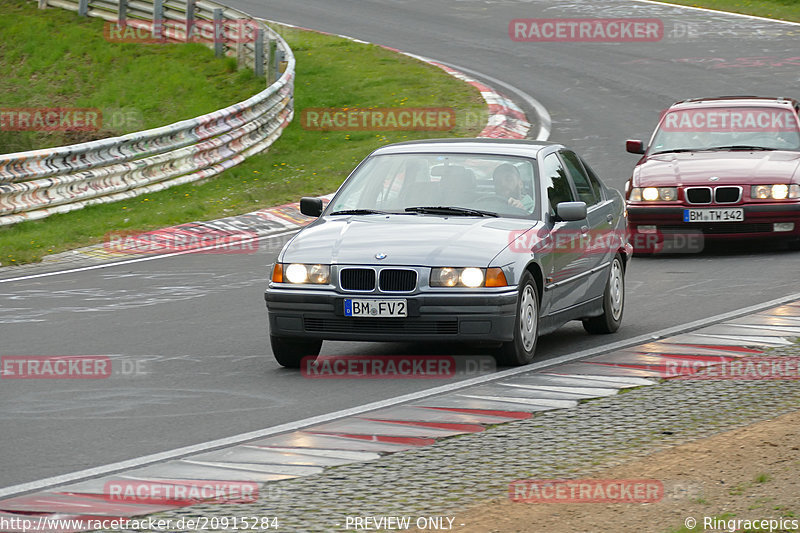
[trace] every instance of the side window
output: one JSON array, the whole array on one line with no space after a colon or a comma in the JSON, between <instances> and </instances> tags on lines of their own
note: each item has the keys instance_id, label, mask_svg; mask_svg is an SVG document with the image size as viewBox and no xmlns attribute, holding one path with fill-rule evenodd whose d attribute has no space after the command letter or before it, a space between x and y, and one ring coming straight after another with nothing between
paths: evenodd
<instances>
[{"instance_id":1,"label":"side window","mask_svg":"<svg viewBox=\"0 0 800 533\"><path fill-rule=\"evenodd\" d=\"M589 206L596 204L599 200L599 196L596 196L595 192L580 160L572 151L564 151L560 153L575 185L579 200L584 202Z\"/></svg>"},{"instance_id":2,"label":"side window","mask_svg":"<svg viewBox=\"0 0 800 533\"><path fill-rule=\"evenodd\" d=\"M550 214L554 216L556 205L561 202L569 202L575 200L565 170L557 156L554 154L550 154L543 159L542 166L542 178L544 186L547 188L547 193L550 205Z\"/></svg>"},{"instance_id":3,"label":"side window","mask_svg":"<svg viewBox=\"0 0 800 533\"><path fill-rule=\"evenodd\" d=\"M586 171L591 185L597 197L602 201L604 197L602 190L603 189L600 180L596 174L592 169L586 162L581 159L581 161Z\"/></svg>"}]
</instances>

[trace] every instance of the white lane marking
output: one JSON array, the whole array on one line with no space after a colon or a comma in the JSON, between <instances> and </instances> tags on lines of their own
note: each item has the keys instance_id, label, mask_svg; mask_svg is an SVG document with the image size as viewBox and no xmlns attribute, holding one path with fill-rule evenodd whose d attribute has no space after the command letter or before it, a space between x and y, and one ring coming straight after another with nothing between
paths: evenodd
<instances>
[{"instance_id":1,"label":"white lane marking","mask_svg":"<svg viewBox=\"0 0 800 533\"><path fill-rule=\"evenodd\" d=\"M800 23L788 21L745 14L698 7L674 4L653 0L632 0L634 1L668 7L678 8L706 12L733 16L783 24L790 25L800 26Z\"/></svg>"},{"instance_id":2,"label":"white lane marking","mask_svg":"<svg viewBox=\"0 0 800 533\"><path fill-rule=\"evenodd\" d=\"M245 447L261 450L265 450L291 454L293 456L298 455L314 457L360 461L367 461L379 459L381 457L378 453L355 451L339 450L320 448L302 448L280 447L272 447L252 445L248 445Z\"/></svg>"},{"instance_id":3,"label":"white lane marking","mask_svg":"<svg viewBox=\"0 0 800 533\"><path fill-rule=\"evenodd\" d=\"M800 292L763 303L650 333L570 354L566 354L546 361L535 362L527 366L512 368L484 376L477 377L400 396L276 426L145 456L102 466L16 485L0 489L0 498L43 489L144 466L159 462L188 456L197 453L225 447L340 419L387 407L419 400L433 396L526 373L650 342L654 340L679 334L795 301L800 300ZM624 378L608 377L616 381L629 381Z\"/></svg>"},{"instance_id":4,"label":"white lane marking","mask_svg":"<svg viewBox=\"0 0 800 533\"><path fill-rule=\"evenodd\" d=\"M493 401L505 403L512 403L537 406L555 408L571 408L578 405L577 400L569 400L547 399L505 396L479 395L463 394L459 396L466 398Z\"/></svg>"},{"instance_id":5,"label":"white lane marking","mask_svg":"<svg viewBox=\"0 0 800 533\"><path fill-rule=\"evenodd\" d=\"M567 386L557 386L535 385L508 383L501 383L500 385L519 388L534 391L551 392L562 393L580 396L595 397L611 396L617 394L618 389L585 387Z\"/></svg>"},{"instance_id":6,"label":"white lane marking","mask_svg":"<svg viewBox=\"0 0 800 533\"><path fill-rule=\"evenodd\" d=\"M781 337L770 337L741 335L723 334L716 334L692 333L694 336L712 339L728 340L742 343L742 345L746 346L750 343L768 345L776 345L780 346L787 345L792 345L793 343Z\"/></svg>"},{"instance_id":7,"label":"white lane marking","mask_svg":"<svg viewBox=\"0 0 800 533\"><path fill-rule=\"evenodd\" d=\"M222 243L201 248L189 250L120 261L87 266L51 272L27 275L14 278L0 279L0 283L4 283L16 281L20 281L63 274L80 272L131 264L140 262L179 256L192 253L196 253L224 246L230 245ZM283 236L298 232L302 228L289 229L289 230L274 234L269 234L240 241L236 243L245 243Z\"/></svg>"},{"instance_id":8,"label":"white lane marking","mask_svg":"<svg viewBox=\"0 0 800 533\"><path fill-rule=\"evenodd\" d=\"M542 373L542 375L580 379L601 382L597 384L606 384L621 388L636 387L641 386L654 385L657 383L649 379L633 377L624 377L591 375L563 374Z\"/></svg>"}]
</instances>

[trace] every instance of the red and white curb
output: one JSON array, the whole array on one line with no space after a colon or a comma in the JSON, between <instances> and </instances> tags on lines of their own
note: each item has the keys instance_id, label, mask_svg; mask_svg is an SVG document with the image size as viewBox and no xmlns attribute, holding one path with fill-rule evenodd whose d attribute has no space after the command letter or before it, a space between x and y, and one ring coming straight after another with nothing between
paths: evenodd
<instances>
[{"instance_id":1,"label":"red and white curb","mask_svg":"<svg viewBox=\"0 0 800 533\"><path fill-rule=\"evenodd\" d=\"M744 316L734 317L712 325L574 361L568 361L536 371L513 370L498 379L397 405L391 405L287 432L130 469L104 476L0 500L0 518L8 525L13 519L33 521L28 531L34 531L38 520L55 518L77 520L69 531L81 531L80 521L141 516L198 503L195 497L126 501L112 498L108 486L135 483L155 487L182 486L188 495L190 488L235 483L257 484L263 495L269 492L270 482L317 474L330 466L380 460L380 455L427 446L442 438L485 431L486 426L529 418L537 412L576 407L580 400L614 395L624 388L655 385L654 378L664 377L670 368L686 368L675 378L685 378L688 372L701 372L712 366L763 354L765 349L793 344L789 339L800 336L800 302L794 301ZM22 532L22 528L8 528L4 531Z\"/></svg>"}]
</instances>

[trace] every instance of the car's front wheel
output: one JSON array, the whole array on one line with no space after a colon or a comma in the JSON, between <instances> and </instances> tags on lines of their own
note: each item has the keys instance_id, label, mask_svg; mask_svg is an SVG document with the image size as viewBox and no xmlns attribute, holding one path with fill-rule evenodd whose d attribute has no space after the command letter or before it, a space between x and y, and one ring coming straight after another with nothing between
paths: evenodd
<instances>
[{"instance_id":1,"label":"car's front wheel","mask_svg":"<svg viewBox=\"0 0 800 533\"><path fill-rule=\"evenodd\" d=\"M288 368L300 368L303 359L307 357L311 357L313 362L319 354L323 340L312 340L270 335L271 346L273 354L277 362L281 365Z\"/></svg>"},{"instance_id":2,"label":"car's front wheel","mask_svg":"<svg viewBox=\"0 0 800 533\"><path fill-rule=\"evenodd\" d=\"M532 275L527 271L521 279L518 301L517 311L514 328L514 338L511 342L504 342L495 356L498 364L502 366L520 366L530 363L534 358L538 335L539 313L539 301L538 290Z\"/></svg>"},{"instance_id":3,"label":"car's front wheel","mask_svg":"<svg viewBox=\"0 0 800 533\"><path fill-rule=\"evenodd\" d=\"M623 264L620 255L616 255L611 264L609 275L604 293L603 304L603 315L582 320L584 328L588 333L595 334L604 334L617 332L621 324L624 307L625 295L625 282L624 278L625 274Z\"/></svg>"}]
</instances>

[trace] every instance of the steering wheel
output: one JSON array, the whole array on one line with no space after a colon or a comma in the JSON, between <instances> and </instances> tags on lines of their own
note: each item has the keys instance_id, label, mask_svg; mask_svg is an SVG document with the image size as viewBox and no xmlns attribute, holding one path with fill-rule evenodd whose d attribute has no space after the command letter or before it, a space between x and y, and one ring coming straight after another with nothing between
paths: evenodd
<instances>
[{"instance_id":1,"label":"steering wheel","mask_svg":"<svg viewBox=\"0 0 800 533\"><path fill-rule=\"evenodd\" d=\"M524 209L518 208L508 204L508 201L495 194L485 194L473 200L478 209L482 209L492 211L497 211L515 214L517 213L527 215L531 214Z\"/></svg>"}]
</instances>

